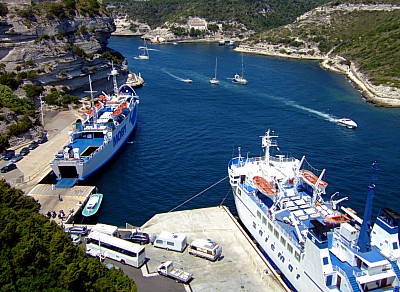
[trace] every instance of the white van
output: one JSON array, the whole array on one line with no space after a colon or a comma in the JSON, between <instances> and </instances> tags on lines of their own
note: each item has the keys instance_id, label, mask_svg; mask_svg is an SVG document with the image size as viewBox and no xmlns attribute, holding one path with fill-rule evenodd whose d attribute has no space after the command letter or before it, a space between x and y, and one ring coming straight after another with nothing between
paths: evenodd
<instances>
[{"instance_id":1,"label":"white van","mask_svg":"<svg viewBox=\"0 0 400 292\"><path fill-rule=\"evenodd\" d=\"M197 256L213 261L217 260L221 255L222 253L222 247L217 243L209 239L195 239L189 246L189 254Z\"/></svg>"},{"instance_id":2,"label":"white van","mask_svg":"<svg viewBox=\"0 0 400 292\"><path fill-rule=\"evenodd\" d=\"M155 247L181 252L186 248L187 244L187 238L186 234L181 234L177 233L167 232L164 231L155 239L154 244Z\"/></svg>"},{"instance_id":3,"label":"white van","mask_svg":"<svg viewBox=\"0 0 400 292\"><path fill-rule=\"evenodd\" d=\"M99 232L103 234L112 235L110 236L120 237L119 231L117 226L110 225L98 223L91 228L91 232Z\"/></svg>"}]
</instances>

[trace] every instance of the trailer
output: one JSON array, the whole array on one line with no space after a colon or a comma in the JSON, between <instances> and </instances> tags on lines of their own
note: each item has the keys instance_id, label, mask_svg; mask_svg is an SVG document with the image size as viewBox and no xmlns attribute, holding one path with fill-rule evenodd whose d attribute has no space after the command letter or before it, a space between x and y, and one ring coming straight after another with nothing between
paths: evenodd
<instances>
[{"instance_id":1,"label":"trailer","mask_svg":"<svg viewBox=\"0 0 400 292\"><path fill-rule=\"evenodd\" d=\"M188 283L192 278L192 273L186 272L180 269L174 267L172 261L168 261L158 266L157 270L160 275L172 278L182 283Z\"/></svg>"}]
</instances>

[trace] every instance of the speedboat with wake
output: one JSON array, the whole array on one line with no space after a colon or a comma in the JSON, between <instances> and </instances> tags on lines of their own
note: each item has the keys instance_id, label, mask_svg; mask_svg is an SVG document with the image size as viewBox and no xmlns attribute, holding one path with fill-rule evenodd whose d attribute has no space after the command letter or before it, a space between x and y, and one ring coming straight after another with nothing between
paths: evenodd
<instances>
[{"instance_id":1,"label":"speedboat with wake","mask_svg":"<svg viewBox=\"0 0 400 292\"><path fill-rule=\"evenodd\" d=\"M74 130L69 132L70 140L56 155L55 159L50 164L50 165L58 180L57 187L71 187L79 180L83 180L90 176L112 159L118 152L132 134L137 122L137 115L139 99L134 90L131 86L124 84L118 88L116 78L118 71L112 67L111 75L113 81L114 89L112 94L103 93L95 103L94 100L90 76L89 81L91 100L91 107L76 121Z\"/></svg>"},{"instance_id":2,"label":"speedboat with wake","mask_svg":"<svg viewBox=\"0 0 400 292\"><path fill-rule=\"evenodd\" d=\"M381 249L370 237L370 226L374 188L374 175L368 191L363 220L351 209L340 205L347 197L335 199L339 193L334 193L328 202L323 199L328 183L325 179L325 170L318 171L309 164L305 158L299 159L282 155L271 156L270 151L278 147L275 136L268 130L262 138L262 144L266 155L259 157L244 157L240 154L229 161L228 172L236 207L240 220L259 246L265 256L282 275L292 290L314 292L329 291L333 292L340 291L400 291L400 269ZM380 239L379 244L390 238L398 242L398 228L388 231L388 227L382 219L379 236L375 234L375 239ZM393 245L392 249L398 249L399 245ZM388 243L385 248L389 248L393 243ZM391 238L384 235L391 232Z\"/></svg>"},{"instance_id":3,"label":"speedboat with wake","mask_svg":"<svg viewBox=\"0 0 400 292\"><path fill-rule=\"evenodd\" d=\"M357 128L357 123L352 120L348 118L341 118L337 120L337 123L348 128L353 129Z\"/></svg>"}]
</instances>

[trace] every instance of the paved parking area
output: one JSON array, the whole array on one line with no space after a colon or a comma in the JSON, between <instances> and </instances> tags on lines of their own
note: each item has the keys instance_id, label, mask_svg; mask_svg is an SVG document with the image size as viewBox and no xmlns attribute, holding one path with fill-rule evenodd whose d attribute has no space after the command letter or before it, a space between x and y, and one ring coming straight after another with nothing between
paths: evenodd
<instances>
[{"instance_id":1,"label":"paved parking area","mask_svg":"<svg viewBox=\"0 0 400 292\"><path fill-rule=\"evenodd\" d=\"M167 231L186 234L189 242L198 238L209 238L219 243L223 250L221 259L213 262L187 254L187 247L182 253L156 248L151 245L146 245L146 253L149 260L147 266L149 273L154 273L160 263L170 260L174 261L175 265L179 268L192 273L194 278L190 283L191 291L290 291L262 257L254 244L247 236L235 219L225 207L212 207L208 208L161 214L156 215L143 225L141 229L149 234L153 233L158 234L163 231Z\"/></svg>"}]
</instances>

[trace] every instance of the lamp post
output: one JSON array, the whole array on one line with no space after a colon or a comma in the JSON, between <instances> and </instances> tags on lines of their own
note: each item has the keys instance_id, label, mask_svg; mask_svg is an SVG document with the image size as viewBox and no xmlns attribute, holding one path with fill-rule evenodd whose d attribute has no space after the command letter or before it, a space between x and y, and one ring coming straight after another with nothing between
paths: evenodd
<instances>
[{"instance_id":1,"label":"lamp post","mask_svg":"<svg viewBox=\"0 0 400 292\"><path fill-rule=\"evenodd\" d=\"M41 115L42 125L44 129L44 116L43 107L44 101L42 101L42 95L41 93L39 97L40 99L40 107Z\"/></svg>"}]
</instances>

